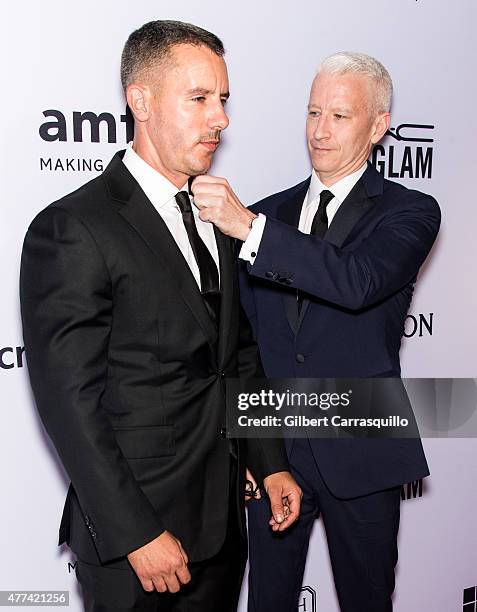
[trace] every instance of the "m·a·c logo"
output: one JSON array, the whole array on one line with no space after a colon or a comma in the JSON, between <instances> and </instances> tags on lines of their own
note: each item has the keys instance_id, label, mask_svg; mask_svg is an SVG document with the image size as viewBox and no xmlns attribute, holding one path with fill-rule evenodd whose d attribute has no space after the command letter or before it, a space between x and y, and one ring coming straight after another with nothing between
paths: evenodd
<instances>
[{"instance_id":1,"label":"m\u00b7a\u00b7c logo","mask_svg":"<svg viewBox=\"0 0 477 612\"><path fill-rule=\"evenodd\" d=\"M316 591L312 587L308 586L303 586L301 590L298 607L298 612L316 612L316 597L317 599Z\"/></svg>"},{"instance_id":2,"label":"m\u00b7a\u00b7c logo","mask_svg":"<svg viewBox=\"0 0 477 612\"><path fill-rule=\"evenodd\" d=\"M462 607L463 612L477 612L477 586L464 589L463 594L463 609Z\"/></svg>"},{"instance_id":3,"label":"m\u00b7a\u00b7c logo","mask_svg":"<svg viewBox=\"0 0 477 612\"><path fill-rule=\"evenodd\" d=\"M375 145L371 154L371 162L381 174L387 178L396 179L432 179L432 173L434 132L435 126L431 124L409 123L401 123L387 131L384 142Z\"/></svg>"}]
</instances>

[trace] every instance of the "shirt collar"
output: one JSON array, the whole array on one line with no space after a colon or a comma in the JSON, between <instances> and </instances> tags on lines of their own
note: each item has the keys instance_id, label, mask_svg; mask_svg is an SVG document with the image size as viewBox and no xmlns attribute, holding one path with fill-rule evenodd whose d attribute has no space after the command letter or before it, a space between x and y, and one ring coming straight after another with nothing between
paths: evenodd
<instances>
[{"instance_id":1,"label":"shirt collar","mask_svg":"<svg viewBox=\"0 0 477 612\"><path fill-rule=\"evenodd\" d=\"M180 190L165 177L146 162L135 152L130 141L128 145L122 160L129 171L136 180L148 198L156 208L162 208L171 203L175 204L175 195L182 190L188 192L188 186L187 182Z\"/></svg>"},{"instance_id":2,"label":"shirt collar","mask_svg":"<svg viewBox=\"0 0 477 612\"><path fill-rule=\"evenodd\" d=\"M364 173L367 167L367 162L363 166L356 171L342 178L330 187L324 185L319 178L315 170L312 171L311 179L306 204L308 206L320 195L321 191L326 190L332 192L335 198L341 203L345 200L355 185Z\"/></svg>"}]
</instances>

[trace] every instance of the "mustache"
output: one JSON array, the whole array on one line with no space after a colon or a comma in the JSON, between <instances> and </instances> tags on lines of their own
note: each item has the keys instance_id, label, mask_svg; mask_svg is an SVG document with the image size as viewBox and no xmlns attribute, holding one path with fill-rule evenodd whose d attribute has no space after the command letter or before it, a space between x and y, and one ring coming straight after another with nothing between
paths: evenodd
<instances>
[{"instance_id":1,"label":"mustache","mask_svg":"<svg viewBox=\"0 0 477 612\"><path fill-rule=\"evenodd\" d=\"M217 128L212 130L211 130L205 135L200 138L201 143L202 142L208 142L213 141L219 143L221 138L221 130Z\"/></svg>"}]
</instances>

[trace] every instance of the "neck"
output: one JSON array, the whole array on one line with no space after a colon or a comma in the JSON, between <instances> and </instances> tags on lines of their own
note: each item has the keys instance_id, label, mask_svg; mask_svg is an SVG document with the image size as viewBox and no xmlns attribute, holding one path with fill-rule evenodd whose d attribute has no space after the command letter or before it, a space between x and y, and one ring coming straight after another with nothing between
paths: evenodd
<instances>
[{"instance_id":1,"label":"neck","mask_svg":"<svg viewBox=\"0 0 477 612\"><path fill-rule=\"evenodd\" d=\"M323 173L316 169L315 171L321 182L327 187L331 187L339 181L353 173L357 171L365 165L367 161L368 155L364 157L358 161L353 162L352 164L334 173Z\"/></svg>"},{"instance_id":2,"label":"neck","mask_svg":"<svg viewBox=\"0 0 477 612\"><path fill-rule=\"evenodd\" d=\"M166 178L179 189L182 188L189 178L189 176L179 172L173 172L166 168L158 152L147 135L135 134L132 146L133 149L139 157L154 169Z\"/></svg>"}]
</instances>

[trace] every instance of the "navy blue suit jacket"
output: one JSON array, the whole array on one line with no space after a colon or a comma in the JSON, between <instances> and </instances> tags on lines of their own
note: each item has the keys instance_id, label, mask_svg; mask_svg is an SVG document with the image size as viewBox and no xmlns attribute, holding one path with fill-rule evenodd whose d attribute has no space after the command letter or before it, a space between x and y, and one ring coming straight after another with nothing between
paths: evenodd
<instances>
[{"instance_id":1,"label":"navy blue suit jacket","mask_svg":"<svg viewBox=\"0 0 477 612\"><path fill-rule=\"evenodd\" d=\"M266 198L252 207L253 212L266 214L267 221L254 265L241 262L241 291L243 306L251 322L259 347L266 375L271 378L400 377L399 349L416 277L436 238L440 223L440 209L432 197L386 180L368 163L368 168L338 210L324 238L304 234L297 229L302 205L310 182L309 178L294 187ZM332 492L338 497L349 498L381 490L420 478L429 473L420 439L312 439L312 448L323 478ZM306 293L300 314L297 318L296 289Z\"/></svg>"}]
</instances>

